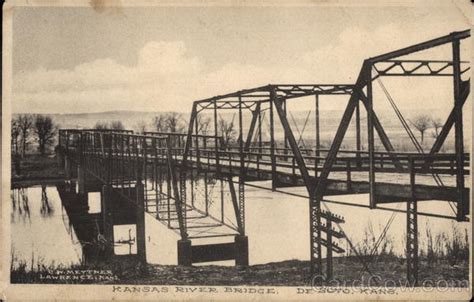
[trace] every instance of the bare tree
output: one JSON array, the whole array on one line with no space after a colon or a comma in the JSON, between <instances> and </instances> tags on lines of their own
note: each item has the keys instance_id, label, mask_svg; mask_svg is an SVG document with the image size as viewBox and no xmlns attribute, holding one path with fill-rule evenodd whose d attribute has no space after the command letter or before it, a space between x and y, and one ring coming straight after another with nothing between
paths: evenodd
<instances>
[{"instance_id":1,"label":"bare tree","mask_svg":"<svg viewBox=\"0 0 474 302\"><path fill-rule=\"evenodd\" d=\"M110 124L110 129L117 130L124 130L125 128L121 121L117 120L113 121L111 121Z\"/></svg>"},{"instance_id":2,"label":"bare tree","mask_svg":"<svg viewBox=\"0 0 474 302\"><path fill-rule=\"evenodd\" d=\"M154 117L153 122L154 128L155 126L156 131L161 132L167 131L166 130L166 116L163 114L159 114L159 115Z\"/></svg>"},{"instance_id":3,"label":"bare tree","mask_svg":"<svg viewBox=\"0 0 474 302\"><path fill-rule=\"evenodd\" d=\"M431 123L433 128L434 128L435 132L433 133L433 137L436 138L439 136L439 128L440 130L443 126L443 123L441 119L439 118L434 118L436 119L432 119Z\"/></svg>"},{"instance_id":4,"label":"bare tree","mask_svg":"<svg viewBox=\"0 0 474 302\"><path fill-rule=\"evenodd\" d=\"M18 154L18 141L20 137L21 131L18 118L13 118L11 124L11 139L12 151L14 154Z\"/></svg>"},{"instance_id":5,"label":"bare tree","mask_svg":"<svg viewBox=\"0 0 474 302\"><path fill-rule=\"evenodd\" d=\"M24 114L26 115L19 115L18 118L18 126L20 130L21 136L21 148L22 154L21 152L22 157L25 155L29 137L30 136L33 125L33 117L30 115Z\"/></svg>"},{"instance_id":6,"label":"bare tree","mask_svg":"<svg viewBox=\"0 0 474 302\"><path fill-rule=\"evenodd\" d=\"M52 144L56 135L57 131L57 127L54 123L50 116L38 115L35 118L34 127L34 131L36 135L36 139L38 143L39 152L44 156L46 149L47 146Z\"/></svg>"},{"instance_id":7,"label":"bare tree","mask_svg":"<svg viewBox=\"0 0 474 302\"><path fill-rule=\"evenodd\" d=\"M181 114L175 112L171 112L166 116L165 123L166 127L169 132L176 133L180 133L184 132L185 126L182 120Z\"/></svg>"},{"instance_id":8,"label":"bare tree","mask_svg":"<svg viewBox=\"0 0 474 302\"><path fill-rule=\"evenodd\" d=\"M415 128L420 132L421 136L421 143L423 143L424 139L424 134L427 129L430 128L431 124L431 118L427 115L422 114L424 115L419 115L415 117L413 121L410 120L410 121Z\"/></svg>"},{"instance_id":9,"label":"bare tree","mask_svg":"<svg viewBox=\"0 0 474 302\"><path fill-rule=\"evenodd\" d=\"M148 130L148 126L146 122L144 121L140 121L134 126L136 127L134 127L137 132L143 134Z\"/></svg>"},{"instance_id":10,"label":"bare tree","mask_svg":"<svg viewBox=\"0 0 474 302\"><path fill-rule=\"evenodd\" d=\"M105 130L109 129L109 125L105 122L98 121L98 123L97 121L94 127L94 129L99 130Z\"/></svg>"},{"instance_id":11,"label":"bare tree","mask_svg":"<svg viewBox=\"0 0 474 302\"><path fill-rule=\"evenodd\" d=\"M198 133L201 134L206 135L208 132L209 127L211 120L209 117L206 118L199 115L197 117Z\"/></svg>"},{"instance_id":12,"label":"bare tree","mask_svg":"<svg viewBox=\"0 0 474 302\"><path fill-rule=\"evenodd\" d=\"M235 141L236 137L236 132L234 124L234 120L235 114L234 115L231 122L224 120L221 116L218 122L218 128L222 137L223 142L223 146L226 147L232 142Z\"/></svg>"}]
</instances>

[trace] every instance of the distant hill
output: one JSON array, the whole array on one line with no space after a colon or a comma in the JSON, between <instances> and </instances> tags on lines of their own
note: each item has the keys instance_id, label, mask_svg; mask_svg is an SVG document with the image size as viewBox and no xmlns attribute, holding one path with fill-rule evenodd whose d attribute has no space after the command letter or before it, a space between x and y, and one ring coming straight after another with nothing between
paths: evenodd
<instances>
[{"instance_id":1,"label":"distant hill","mask_svg":"<svg viewBox=\"0 0 474 302\"><path fill-rule=\"evenodd\" d=\"M153 130L153 118L161 114L166 114L170 112L137 111L108 111L104 112L88 113L45 114L52 117L55 122L62 128L93 128L97 122L102 122L121 121L126 129L139 130L141 124L146 124L148 130ZM327 132L331 137L335 133L343 113L343 109L337 110L320 110L320 116L321 132ZM392 110L378 110L377 114L387 133L399 133L403 132L400 122ZM288 119L291 127L294 128L295 135L299 136L294 123L298 123L298 128L302 130L308 116L308 111L300 110L293 110L288 115ZM304 136L308 135L313 138L315 113L314 115L314 108L309 114ZM237 126L238 116L236 110L219 110L219 116L229 121L233 119ZM416 115L427 112L423 112L412 110L404 112L406 119L413 119ZM276 126L274 131L278 137L282 132L277 114L275 115ZM361 106L361 123L364 129L366 125L366 117L365 110ZM448 113L443 113L431 112L432 117L439 117L444 121ZM250 117L249 111L244 111L244 127L248 126ZM187 123L189 117L189 113L180 113L181 118L183 123ZM207 117L212 118L212 110L200 113ZM269 120L268 111L265 112L265 123L268 125ZM264 130L268 130L268 126L264 126ZM350 135L354 131L349 131Z\"/></svg>"}]
</instances>

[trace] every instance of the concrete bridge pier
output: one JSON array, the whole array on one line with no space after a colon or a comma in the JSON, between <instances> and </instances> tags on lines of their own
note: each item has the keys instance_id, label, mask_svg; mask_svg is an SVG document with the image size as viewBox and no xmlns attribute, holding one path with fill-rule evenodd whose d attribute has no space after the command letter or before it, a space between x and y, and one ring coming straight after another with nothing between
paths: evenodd
<instances>
[{"instance_id":1,"label":"concrete bridge pier","mask_svg":"<svg viewBox=\"0 0 474 302\"><path fill-rule=\"evenodd\" d=\"M185 266L190 266L194 263L212 262L217 261L234 260L237 267L246 267L249 265L248 242L248 237L244 235L236 235L234 238L234 242L226 243L209 244L199 245L192 245L192 241L188 239L182 239L177 241L178 257L178 265Z\"/></svg>"},{"instance_id":2,"label":"concrete bridge pier","mask_svg":"<svg viewBox=\"0 0 474 302\"><path fill-rule=\"evenodd\" d=\"M142 182L138 182L135 187L136 195L136 232L137 254L140 261L146 262L146 243L145 222L145 198L144 194L145 194L144 186Z\"/></svg>"},{"instance_id":3,"label":"concrete bridge pier","mask_svg":"<svg viewBox=\"0 0 474 302\"><path fill-rule=\"evenodd\" d=\"M103 228L103 238L105 242L105 254L112 256L114 253L114 230L113 225L114 227L113 214L113 204L112 187L109 185L103 185L101 193L101 209Z\"/></svg>"},{"instance_id":4,"label":"concrete bridge pier","mask_svg":"<svg viewBox=\"0 0 474 302\"><path fill-rule=\"evenodd\" d=\"M236 248L235 264L236 266L247 267L249 264L248 242L248 237L244 235L236 235L235 238L235 250Z\"/></svg>"}]
</instances>

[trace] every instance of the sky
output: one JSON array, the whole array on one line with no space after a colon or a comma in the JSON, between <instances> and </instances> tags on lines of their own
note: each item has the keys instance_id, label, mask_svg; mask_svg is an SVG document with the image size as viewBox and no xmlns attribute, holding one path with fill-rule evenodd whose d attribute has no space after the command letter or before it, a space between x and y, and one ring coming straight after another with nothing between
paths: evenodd
<instances>
[{"instance_id":1,"label":"sky","mask_svg":"<svg viewBox=\"0 0 474 302\"><path fill-rule=\"evenodd\" d=\"M364 59L450 33L470 28L469 21L460 8L445 0L448 6L411 5L404 7L397 5L377 6L343 6L311 5L303 7L212 7L208 6L174 7L17 7L13 9L13 81L12 112L53 113L94 112L118 110L157 111L189 111L194 100L271 83L354 83ZM410 106L424 108L422 104L413 100L428 99L435 96L444 99L452 98L452 92L448 89L442 94L432 91L433 83L416 83L412 81L392 85L389 80L386 86L396 91L401 85L418 91L420 87L428 91L428 96L399 94L397 97ZM450 59L450 47L432 55L441 58ZM443 109L445 105L431 101L430 105ZM463 52L470 46L463 42Z\"/></svg>"}]
</instances>

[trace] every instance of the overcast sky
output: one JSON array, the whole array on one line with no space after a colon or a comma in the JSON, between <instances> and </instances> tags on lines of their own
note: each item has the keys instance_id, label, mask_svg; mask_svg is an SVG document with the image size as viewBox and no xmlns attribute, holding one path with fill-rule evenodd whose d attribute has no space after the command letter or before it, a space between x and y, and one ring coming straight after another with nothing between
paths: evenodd
<instances>
[{"instance_id":1,"label":"overcast sky","mask_svg":"<svg viewBox=\"0 0 474 302\"><path fill-rule=\"evenodd\" d=\"M46 112L50 113L91 112L118 110L189 111L194 100L246 88L256 87L270 83L353 83L364 59L378 54L457 31L469 28L469 21L456 6L430 7L425 6L406 7L393 6L379 7L331 7L325 6L291 7L133 7L116 9L25 7L14 7L13 24L13 112ZM438 56L450 56L450 47ZM453 97L449 89L445 97Z\"/></svg>"}]
</instances>

